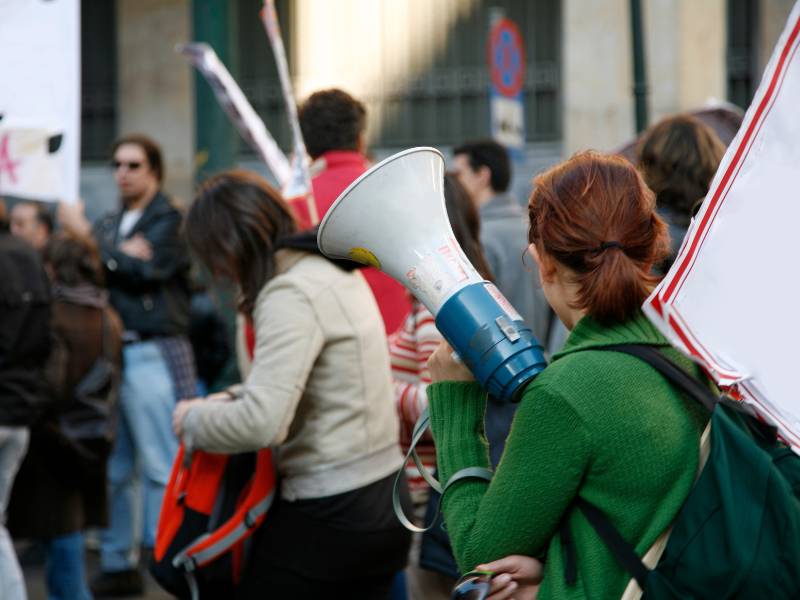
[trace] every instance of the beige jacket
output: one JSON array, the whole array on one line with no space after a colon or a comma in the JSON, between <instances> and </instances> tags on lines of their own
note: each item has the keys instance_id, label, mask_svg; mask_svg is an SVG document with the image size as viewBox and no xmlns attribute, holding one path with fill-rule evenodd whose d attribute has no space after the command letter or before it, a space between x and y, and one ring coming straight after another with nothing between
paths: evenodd
<instances>
[{"instance_id":1,"label":"beige jacket","mask_svg":"<svg viewBox=\"0 0 800 600\"><path fill-rule=\"evenodd\" d=\"M279 250L276 254L276 275L264 286L258 296L254 313L256 345L252 367L243 385L236 388L237 400L209 402L193 407L185 416L182 435L187 446L213 452L234 453L275 445L278 471L282 477L281 494L288 500L322 497L353 490L378 480L400 468L402 462L398 442L398 422L394 408L387 346L380 314L371 292L360 274L344 272L324 258L292 250Z\"/></svg>"}]
</instances>

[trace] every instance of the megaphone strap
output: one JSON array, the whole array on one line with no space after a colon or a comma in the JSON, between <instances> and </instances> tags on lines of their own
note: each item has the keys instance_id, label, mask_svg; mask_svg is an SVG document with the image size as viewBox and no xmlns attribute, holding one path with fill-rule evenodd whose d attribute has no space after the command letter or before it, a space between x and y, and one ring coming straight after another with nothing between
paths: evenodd
<instances>
[{"instance_id":1,"label":"megaphone strap","mask_svg":"<svg viewBox=\"0 0 800 600\"><path fill-rule=\"evenodd\" d=\"M432 489L441 494L442 492L442 487L439 481L431 475L430 471L424 467L416 451L416 446L428 430L430 426L430 417L428 408L425 408L418 419L414 426L408 452L405 458L406 465L409 458L412 458L420 474Z\"/></svg>"},{"instance_id":2,"label":"megaphone strap","mask_svg":"<svg viewBox=\"0 0 800 600\"><path fill-rule=\"evenodd\" d=\"M481 467L468 467L458 471L442 486L439 481L434 478L423 465L416 451L416 446L429 427L430 423L430 416L427 407L421 414L413 429L411 442L402 465L395 478L393 489L393 509L398 519L404 527L413 532L422 533L429 530L435 523L440 512L442 501L447 490L458 481L470 478L477 478L490 481L493 475L491 470ZM400 477L405 471L409 458L413 459L417 468L424 479L440 496L434 516L430 523L424 527L419 527L409 520L404 512L400 501L399 488Z\"/></svg>"}]
</instances>

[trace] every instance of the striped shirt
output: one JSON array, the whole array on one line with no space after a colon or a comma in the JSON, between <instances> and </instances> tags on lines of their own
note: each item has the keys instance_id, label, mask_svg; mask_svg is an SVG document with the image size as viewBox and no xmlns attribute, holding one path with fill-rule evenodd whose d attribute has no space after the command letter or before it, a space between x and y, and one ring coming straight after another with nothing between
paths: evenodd
<instances>
[{"instance_id":1,"label":"striped shirt","mask_svg":"<svg viewBox=\"0 0 800 600\"><path fill-rule=\"evenodd\" d=\"M400 442L404 453L408 451L414 425L428 404L426 389L431 380L427 365L427 361L442 339L431 313L415 298L412 302L412 309L405 319L402 326L389 338L389 347L395 399L400 422ZM412 459L406 464L406 473L412 498L415 504L426 503L429 491L428 486L418 471ZM427 471L433 473L436 466L436 454L432 436L428 431L417 446L417 452Z\"/></svg>"}]
</instances>

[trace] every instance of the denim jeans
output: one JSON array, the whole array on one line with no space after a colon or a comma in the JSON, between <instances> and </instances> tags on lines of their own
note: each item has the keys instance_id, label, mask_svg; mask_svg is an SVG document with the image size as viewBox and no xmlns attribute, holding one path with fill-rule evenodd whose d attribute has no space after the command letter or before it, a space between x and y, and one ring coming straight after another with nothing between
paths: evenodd
<instances>
[{"instance_id":1,"label":"denim jeans","mask_svg":"<svg viewBox=\"0 0 800 600\"><path fill-rule=\"evenodd\" d=\"M156 530L163 493L169 478L172 463L178 447L178 441L172 430L171 422L175 401L174 385L167 365L156 342L146 341L125 346L123 352L123 378L120 393L120 408L117 434L108 465L108 476L110 487L110 526L102 533L101 554L101 570L108 572L127 570L136 567L136 541L139 536L133 529L136 522L142 523L141 544L146 547L154 547ZM135 479L139 474L142 497L141 506L143 513L140 519L134 514L135 500Z\"/></svg>"},{"instance_id":2,"label":"denim jeans","mask_svg":"<svg viewBox=\"0 0 800 600\"><path fill-rule=\"evenodd\" d=\"M87 584L86 574L83 536L81 532L75 532L41 541L45 547L46 559L46 578L48 593L48 600L91 600L92 597Z\"/></svg>"},{"instance_id":3,"label":"denim jeans","mask_svg":"<svg viewBox=\"0 0 800 600\"><path fill-rule=\"evenodd\" d=\"M0 426L0 591L4 600L26 600L26 589L21 571L11 539L5 526L6 511L14 479L18 471L26 452L29 439L29 430L24 427L14 427Z\"/></svg>"}]
</instances>

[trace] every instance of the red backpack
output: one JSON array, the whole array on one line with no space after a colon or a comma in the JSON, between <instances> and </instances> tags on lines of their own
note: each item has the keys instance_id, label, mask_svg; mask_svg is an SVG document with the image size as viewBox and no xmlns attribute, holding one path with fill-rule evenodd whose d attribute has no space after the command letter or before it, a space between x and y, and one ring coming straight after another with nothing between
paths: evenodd
<instances>
[{"instance_id":1,"label":"red backpack","mask_svg":"<svg viewBox=\"0 0 800 600\"><path fill-rule=\"evenodd\" d=\"M263 521L274 497L276 482L271 449L232 455L196 451L188 458L181 444L162 501L151 572L160 585L178 597L196 599L200 597L217 598L231 592L238 583L245 563L248 539Z\"/></svg>"},{"instance_id":2,"label":"red backpack","mask_svg":"<svg viewBox=\"0 0 800 600\"><path fill-rule=\"evenodd\" d=\"M231 594L240 579L246 560L250 537L263 521L276 493L276 473L270 448L238 454L217 454L196 450L188 456L182 444L177 454L163 498L156 536L156 544L150 570L157 582L169 592L181 598L221 598ZM252 343L248 349L252 356Z\"/></svg>"}]
</instances>

